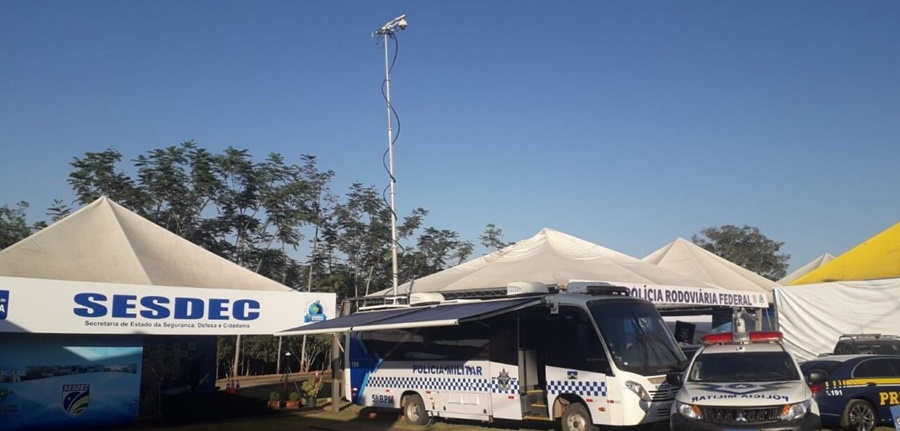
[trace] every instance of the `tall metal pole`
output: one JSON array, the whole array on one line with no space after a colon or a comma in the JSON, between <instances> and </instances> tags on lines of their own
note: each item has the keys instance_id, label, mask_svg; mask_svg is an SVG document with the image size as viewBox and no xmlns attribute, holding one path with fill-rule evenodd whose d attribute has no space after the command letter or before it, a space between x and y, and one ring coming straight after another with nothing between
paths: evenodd
<instances>
[{"instance_id":1,"label":"tall metal pole","mask_svg":"<svg viewBox=\"0 0 900 431\"><path fill-rule=\"evenodd\" d=\"M397 296L398 280L397 237L396 231L397 217L396 209L395 192L394 161L393 152L392 109L390 99L390 68L388 50L388 35L393 33L387 31L382 34L383 38L385 61L385 78L387 121L388 151L389 157L390 193L391 215L391 241L392 263L392 284L393 288L392 292L393 296Z\"/></svg>"}]
</instances>

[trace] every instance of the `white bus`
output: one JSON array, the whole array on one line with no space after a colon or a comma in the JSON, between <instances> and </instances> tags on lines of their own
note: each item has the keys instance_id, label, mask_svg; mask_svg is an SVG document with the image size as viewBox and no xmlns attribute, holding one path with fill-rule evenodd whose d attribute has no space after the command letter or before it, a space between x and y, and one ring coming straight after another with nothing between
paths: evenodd
<instances>
[{"instance_id":1,"label":"white bus","mask_svg":"<svg viewBox=\"0 0 900 431\"><path fill-rule=\"evenodd\" d=\"M348 397L356 404L373 407L402 409L407 422L426 426L435 418L457 418L488 421L493 419L559 421L563 431L586 431L601 426L629 426L667 421L677 389L666 383L665 374L682 370L687 361L654 305L649 301L627 296L628 289L610 286L585 286L578 292L549 294L544 286L521 290L521 284L513 297L467 301L362 312L307 327L306 333L350 332L345 359Z\"/></svg>"}]
</instances>

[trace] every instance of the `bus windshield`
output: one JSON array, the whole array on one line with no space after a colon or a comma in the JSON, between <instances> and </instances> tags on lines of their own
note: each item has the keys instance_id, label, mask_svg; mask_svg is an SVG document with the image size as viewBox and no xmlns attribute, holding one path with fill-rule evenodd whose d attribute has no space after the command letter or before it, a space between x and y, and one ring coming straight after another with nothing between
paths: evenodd
<instances>
[{"instance_id":1,"label":"bus windshield","mask_svg":"<svg viewBox=\"0 0 900 431\"><path fill-rule=\"evenodd\" d=\"M622 299L613 301L601 300L588 302L588 307L606 343L610 354L619 369L643 375L659 375L682 370L687 364L688 360L681 351L662 318L654 306L646 302Z\"/></svg>"}]
</instances>

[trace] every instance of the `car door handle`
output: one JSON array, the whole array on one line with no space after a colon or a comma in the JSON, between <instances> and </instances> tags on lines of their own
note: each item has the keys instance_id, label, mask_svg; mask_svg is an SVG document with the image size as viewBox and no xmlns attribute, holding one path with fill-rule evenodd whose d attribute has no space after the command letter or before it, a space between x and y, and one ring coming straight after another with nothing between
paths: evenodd
<instances>
[{"instance_id":1,"label":"car door handle","mask_svg":"<svg viewBox=\"0 0 900 431\"><path fill-rule=\"evenodd\" d=\"M866 386L868 387L872 387L876 386L876 383L872 382L867 382Z\"/></svg>"}]
</instances>

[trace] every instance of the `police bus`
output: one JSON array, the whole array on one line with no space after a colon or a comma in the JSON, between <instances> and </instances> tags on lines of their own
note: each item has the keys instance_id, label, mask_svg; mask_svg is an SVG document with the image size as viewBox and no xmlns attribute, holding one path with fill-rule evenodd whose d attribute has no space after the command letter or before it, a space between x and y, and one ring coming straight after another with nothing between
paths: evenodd
<instances>
[{"instance_id":1,"label":"police bus","mask_svg":"<svg viewBox=\"0 0 900 431\"><path fill-rule=\"evenodd\" d=\"M372 407L401 409L410 424L428 425L435 418L456 418L490 421L494 419L560 421L563 431L593 430L597 426L631 426L668 420L671 405L678 388L666 383L666 373L681 371L687 361L654 305L649 301L628 296L628 288L607 285L570 286L565 293L550 293L546 286L536 283L511 283L503 299L440 301L439 294L422 294L405 307L362 312L290 331L295 334L349 332L345 361L346 395L356 404Z\"/></svg>"}]
</instances>

